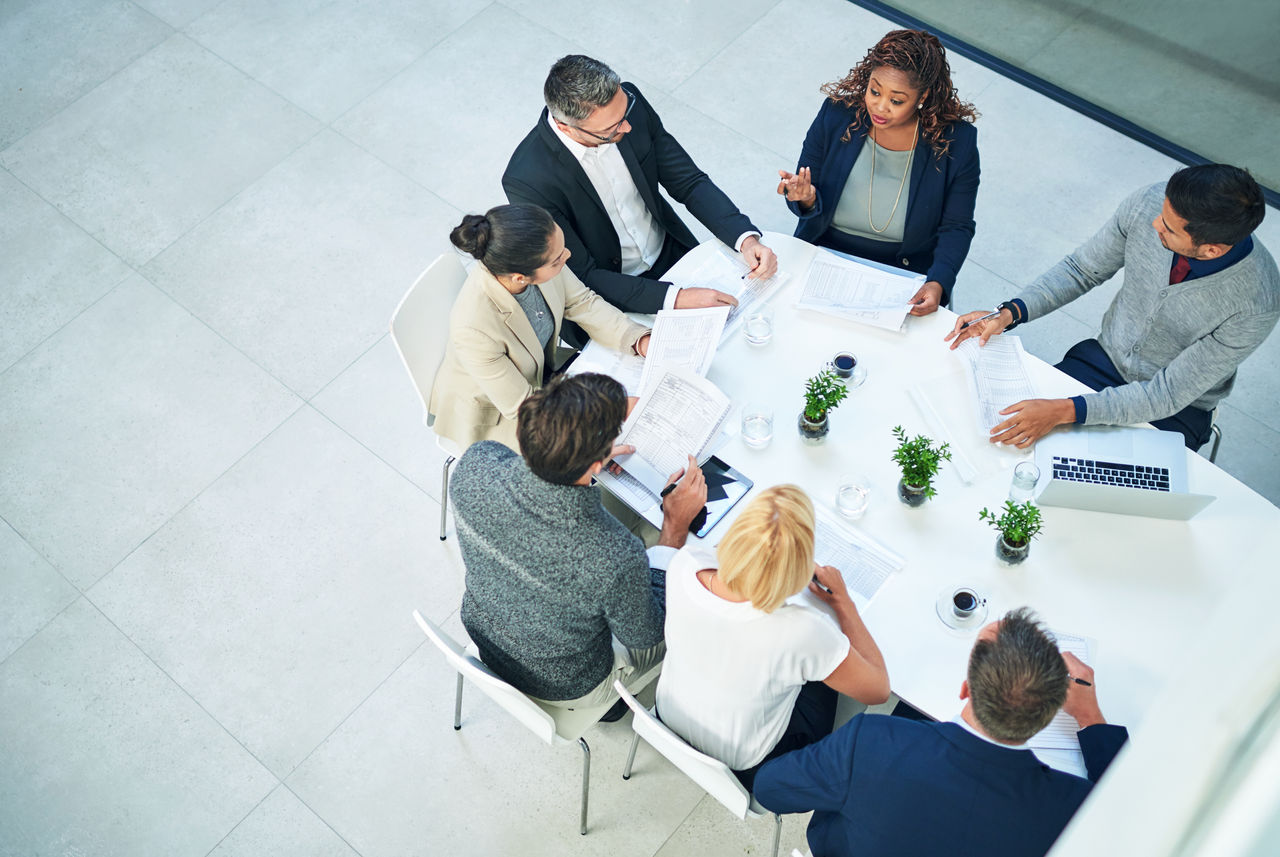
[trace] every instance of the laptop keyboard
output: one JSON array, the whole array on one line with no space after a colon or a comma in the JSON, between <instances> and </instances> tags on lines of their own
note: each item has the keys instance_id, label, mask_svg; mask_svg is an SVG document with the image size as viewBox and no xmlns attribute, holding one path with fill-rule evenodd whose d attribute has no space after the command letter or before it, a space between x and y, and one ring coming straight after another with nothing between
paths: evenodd
<instances>
[{"instance_id":1,"label":"laptop keyboard","mask_svg":"<svg viewBox=\"0 0 1280 857\"><path fill-rule=\"evenodd\" d=\"M1053 456L1053 479L1107 485L1117 485L1166 492L1170 491L1168 468L1136 465L1058 456Z\"/></svg>"}]
</instances>

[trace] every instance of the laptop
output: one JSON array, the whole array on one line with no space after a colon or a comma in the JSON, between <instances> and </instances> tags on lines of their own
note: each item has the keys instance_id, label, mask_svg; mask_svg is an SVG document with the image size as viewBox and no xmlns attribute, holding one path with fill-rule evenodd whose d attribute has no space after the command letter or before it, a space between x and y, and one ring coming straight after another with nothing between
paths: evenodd
<instances>
[{"instance_id":1,"label":"laptop","mask_svg":"<svg viewBox=\"0 0 1280 857\"><path fill-rule=\"evenodd\" d=\"M1189 520L1214 501L1215 496L1189 493L1187 485L1187 451L1181 433L1129 427L1077 427L1049 434L1036 443L1035 460L1041 474L1036 501L1040 506L1054 506L1175 520Z\"/></svg>"}]
</instances>

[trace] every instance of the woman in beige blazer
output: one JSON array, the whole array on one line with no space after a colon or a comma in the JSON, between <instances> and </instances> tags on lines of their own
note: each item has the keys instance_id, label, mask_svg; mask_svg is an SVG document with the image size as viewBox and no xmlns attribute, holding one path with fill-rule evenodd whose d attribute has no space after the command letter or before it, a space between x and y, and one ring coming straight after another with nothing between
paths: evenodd
<instances>
[{"instance_id":1,"label":"woman in beige blazer","mask_svg":"<svg viewBox=\"0 0 1280 857\"><path fill-rule=\"evenodd\" d=\"M578 323L591 338L612 349L646 354L649 332L586 287L565 265L569 255L562 231L546 210L534 205L502 205L482 215L467 215L450 236L452 243L478 260L465 282L451 312L449 342L432 390L429 412L434 418L433 430L465 447L481 439L498 440L519 452L515 433L517 409L526 396L547 379L564 319Z\"/></svg>"}]
</instances>

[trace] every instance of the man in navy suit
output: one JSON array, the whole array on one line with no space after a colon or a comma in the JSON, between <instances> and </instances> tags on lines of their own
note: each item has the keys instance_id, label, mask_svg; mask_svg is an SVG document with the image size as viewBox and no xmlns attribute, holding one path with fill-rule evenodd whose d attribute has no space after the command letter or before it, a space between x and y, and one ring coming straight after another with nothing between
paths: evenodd
<instances>
[{"instance_id":1,"label":"man in navy suit","mask_svg":"<svg viewBox=\"0 0 1280 857\"><path fill-rule=\"evenodd\" d=\"M892 855L898 857L971 854L986 857L1045 854L1128 737L1125 728L1106 724L1098 706L1091 669L1069 653L1063 653L1025 607L982 629L973 648L960 695L967 702L957 719L942 724L881 715L860 714L827 738L764 764L754 783L755 798L771 812L815 812L807 831L813 857ZM1055 770L1039 761L1024 744L1051 721L1060 708L1077 720L1088 780Z\"/></svg>"},{"instance_id":2,"label":"man in navy suit","mask_svg":"<svg viewBox=\"0 0 1280 857\"><path fill-rule=\"evenodd\" d=\"M501 182L511 203L531 203L547 209L562 228L570 255L568 266L588 287L622 310L652 313L664 308L702 307L737 303L732 296L707 288L678 289L659 278L698 242L659 191L659 184L721 241L739 251L755 277L767 278L776 272L776 255L759 241L761 233L695 163L662 124L656 112L633 84L624 82L605 64L585 56L569 55L555 62L543 87L546 104L539 121L514 151Z\"/></svg>"}]
</instances>

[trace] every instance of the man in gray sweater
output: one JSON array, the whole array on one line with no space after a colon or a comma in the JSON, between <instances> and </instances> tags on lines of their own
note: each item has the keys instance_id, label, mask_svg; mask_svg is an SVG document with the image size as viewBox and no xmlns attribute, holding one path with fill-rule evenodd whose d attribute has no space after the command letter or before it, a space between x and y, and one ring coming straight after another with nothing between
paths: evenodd
<instances>
[{"instance_id":1,"label":"man in gray sweater","mask_svg":"<svg viewBox=\"0 0 1280 857\"><path fill-rule=\"evenodd\" d=\"M1060 424L1119 425L1149 422L1161 429L1181 432L1191 450L1209 440L1213 409L1232 389L1238 365L1264 341L1280 317L1280 274L1270 252L1251 236L1266 214L1262 191L1247 171L1229 165L1211 164L1181 169L1167 181L1132 193L1100 231L1014 299L1000 304L998 316L965 328L965 324L987 314L981 311L962 315L947 338L954 347L969 337L989 338L1069 303L1124 269L1124 282L1104 316L1098 338L1075 344L1057 367L1098 392L1064 399L1034 399L1017 402L1000 412L1010 418L991 429L991 441L1026 447Z\"/></svg>"},{"instance_id":2,"label":"man in gray sweater","mask_svg":"<svg viewBox=\"0 0 1280 857\"><path fill-rule=\"evenodd\" d=\"M486 665L522 692L564 708L589 707L616 697L611 681L619 676L630 686L652 671L664 655L665 567L687 536L690 524L706 503L706 481L692 456L686 469L670 477L679 484L664 500L664 521L658 546L646 553L642 542L601 506L600 489L590 481L614 455L633 452L634 448L613 446L627 412L626 392L618 382L602 374L561 376L528 397L518 408L517 435L523 458L502 444L487 440L472 445L460 459L449 487L467 579L460 617Z\"/></svg>"}]
</instances>

